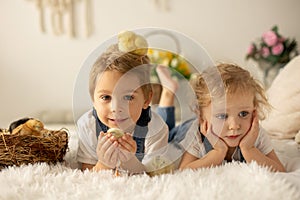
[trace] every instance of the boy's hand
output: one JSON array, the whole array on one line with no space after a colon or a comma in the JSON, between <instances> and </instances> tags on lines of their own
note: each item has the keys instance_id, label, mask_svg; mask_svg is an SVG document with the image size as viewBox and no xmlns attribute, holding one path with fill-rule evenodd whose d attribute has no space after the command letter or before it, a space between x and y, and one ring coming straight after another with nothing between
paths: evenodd
<instances>
[{"instance_id":1,"label":"boy's hand","mask_svg":"<svg viewBox=\"0 0 300 200\"><path fill-rule=\"evenodd\" d=\"M255 111L253 113L253 117L252 124L250 129L246 134L241 140L239 146L242 149L246 150L254 147L254 145L259 133L259 124L257 115Z\"/></svg>"},{"instance_id":2,"label":"boy's hand","mask_svg":"<svg viewBox=\"0 0 300 200\"><path fill-rule=\"evenodd\" d=\"M117 163L118 151L117 147L119 146L117 141L115 141L112 139L110 138L112 137L111 134L105 134L105 133L101 131L99 136L98 138L98 142L96 150L98 159L102 164L110 168L115 168L115 167Z\"/></svg>"},{"instance_id":3,"label":"boy's hand","mask_svg":"<svg viewBox=\"0 0 300 200\"><path fill-rule=\"evenodd\" d=\"M128 133L125 134L125 135L118 139L119 147L119 158L122 163L126 162L131 159L135 155L137 148L136 142L135 141L132 136Z\"/></svg>"}]
</instances>

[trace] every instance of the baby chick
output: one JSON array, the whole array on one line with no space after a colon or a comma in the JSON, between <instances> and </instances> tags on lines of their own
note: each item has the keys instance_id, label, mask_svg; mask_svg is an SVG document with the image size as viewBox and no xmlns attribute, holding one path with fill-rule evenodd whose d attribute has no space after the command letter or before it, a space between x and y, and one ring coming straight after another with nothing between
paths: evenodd
<instances>
[{"instance_id":1,"label":"baby chick","mask_svg":"<svg viewBox=\"0 0 300 200\"><path fill-rule=\"evenodd\" d=\"M12 134L26 135L30 135L41 136L41 132L44 128L44 126L42 122L38 120L34 119L30 119L25 122L25 123L20 125L14 129L12 130Z\"/></svg>"},{"instance_id":2,"label":"baby chick","mask_svg":"<svg viewBox=\"0 0 300 200\"><path fill-rule=\"evenodd\" d=\"M132 52L139 55L145 55L147 52L148 44L145 38L130 31L123 31L118 34L118 47L120 51L125 52Z\"/></svg>"}]
</instances>

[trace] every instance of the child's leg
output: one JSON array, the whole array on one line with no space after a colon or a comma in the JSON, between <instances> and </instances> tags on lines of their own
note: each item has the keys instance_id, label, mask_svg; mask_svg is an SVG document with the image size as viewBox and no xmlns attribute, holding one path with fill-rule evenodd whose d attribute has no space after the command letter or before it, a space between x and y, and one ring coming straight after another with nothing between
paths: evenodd
<instances>
[{"instance_id":1,"label":"child's leg","mask_svg":"<svg viewBox=\"0 0 300 200\"><path fill-rule=\"evenodd\" d=\"M175 94L178 88L178 82L171 78L170 72L168 68L164 66L158 65L156 69L156 71L159 77L160 81L162 85L162 90L158 108L157 109L157 113L161 116L168 126L170 131L171 130L175 127L175 108L174 106Z\"/></svg>"},{"instance_id":2,"label":"child's leg","mask_svg":"<svg viewBox=\"0 0 300 200\"><path fill-rule=\"evenodd\" d=\"M159 105L156 109L157 114L159 114L165 122L167 125L169 129L169 131L173 129L175 126L175 107L159 107Z\"/></svg>"},{"instance_id":3,"label":"child's leg","mask_svg":"<svg viewBox=\"0 0 300 200\"><path fill-rule=\"evenodd\" d=\"M160 80L162 87L161 97L160 99L159 106L163 107L167 107L174 106L174 104L175 94L178 88L178 82L171 77L170 72L168 68L164 66L158 65L156 69L156 71Z\"/></svg>"}]
</instances>

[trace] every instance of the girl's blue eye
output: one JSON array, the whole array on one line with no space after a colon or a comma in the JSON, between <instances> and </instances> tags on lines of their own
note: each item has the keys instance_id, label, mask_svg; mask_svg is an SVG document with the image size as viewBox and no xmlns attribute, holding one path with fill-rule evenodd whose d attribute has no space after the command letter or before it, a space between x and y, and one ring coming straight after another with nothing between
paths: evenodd
<instances>
[{"instance_id":1,"label":"girl's blue eye","mask_svg":"<svg viewBox=\"0 0 300 200\"><path fill-rule=\"evenodd\" d=\"M104 95L100 97L100 99L106 101L110 101L111 100L111 96L107 95Z\"/></svg>"},{"instance_id":2,"label":"girl's blue eye","mask_svg":"<svg viewBox=\"0 0 300 200\"><path fill-rule=\"evenodd\" d=\"M220 114L218 114L217 113L216 118L221 119L227 119L228 115L224 113Z\"/></svg>"},{"instance_id":3,"label":"girl's blue eye","mask_svg":"<svg viewBox=\"0 0 300 200\"><path fill-rule=\"evenodd\" d=\"M133 100L133 96L131 95L125 95L124 98L124 100L130 101Z\"/></svg>"},{"instance_id":4,"label":"girl's blue eye","mask_svg":"<svg viewBox=\"0 0 300 200\"><path fill-rule=\"evenodd\" d=\"M239 113L239 116L244 118L245 117L249 115L249 112L247 111L243 111Z\"/></svg>"}]
</instances>

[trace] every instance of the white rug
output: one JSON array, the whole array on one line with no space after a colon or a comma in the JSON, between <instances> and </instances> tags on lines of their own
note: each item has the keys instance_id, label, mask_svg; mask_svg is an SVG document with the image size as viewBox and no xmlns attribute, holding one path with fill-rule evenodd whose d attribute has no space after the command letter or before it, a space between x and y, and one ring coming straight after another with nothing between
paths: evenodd
<instances>
[{"instance_id":1,"label":"white rug","mask_svg":"<svg viewBox=\"0 0 300 200\"><path fill-rule=\"evenodd\" d=\"M285 178L281 173L272 173L254 163L249 165L236 163L232 163L217 168L205 169L194 171L188 170L171 174L158 176L150 178L146 175L139 175L127 177L116 177L109 171L97 173L87 171L83 172L68 168L60 164L55 166L51 166L44 164L38 164L19 167L12 167L0 171L0 199L73 199L128 199L132 200L151 199L226 199L234 200L236 199L279 199L300 200L300 194L299 189Z\"/></svg>"}]
</instances>

